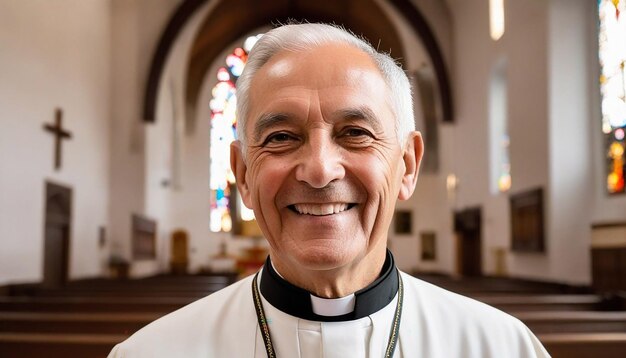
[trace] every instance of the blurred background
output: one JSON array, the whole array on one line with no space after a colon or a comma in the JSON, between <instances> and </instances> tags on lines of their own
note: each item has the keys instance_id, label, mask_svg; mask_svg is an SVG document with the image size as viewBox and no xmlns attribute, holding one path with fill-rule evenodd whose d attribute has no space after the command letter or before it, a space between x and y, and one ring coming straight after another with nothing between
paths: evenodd
<instances>
[{"instance_id":1,"label":"blurred background","mask_svg":"<svg viewBox=\"0 0 626 358\"><path fill-rule=\"evenodd\" d=\"M165 272L249 272L257 269L267 251L252 212L241 204L229 169L228 144L235 139L236 82L254 42L271 27L288 19L331 22L345 26L399 60L414 85L415 120L426 141L426 154L415 194L409 201L399 203L388 241L401 270L469 276L483 275L512 277L579 285L593 284L594 251L600 258L598 285L622 286L618 273L626 271L626 197L624 193L624 127L626 119L624 60L626 56L624 1L548 0L352 0L330 1L281 0L0 0L0 284L46 282L52 286L74 279L123 275L138 278Z\"/></svg>"}]
</instances>

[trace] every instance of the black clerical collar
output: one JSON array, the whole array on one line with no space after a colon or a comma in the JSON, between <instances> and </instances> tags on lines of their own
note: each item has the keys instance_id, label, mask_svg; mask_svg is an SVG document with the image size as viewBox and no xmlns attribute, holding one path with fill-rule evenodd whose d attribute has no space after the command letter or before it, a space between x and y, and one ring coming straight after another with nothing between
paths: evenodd
<instances>
[{"instance_id":1,"label":"black clerical collar","mask_svg":"<svg viewBox=\"0 0 626 358\"><path fill-rule=\"evenodd\" d=\"M317 314L313 311L311 293L284 280L274 269L268 256L262 272L260 290L264 298L273 306L283 312L306 320L329 322L346 321L360 319L376 312L388 305L394 298L398 290L398 274L392 254L388 252L379 277L371 284L355 293L355 303L353 312L337 316L326 316Z\"/></svg>"}]
</instances>

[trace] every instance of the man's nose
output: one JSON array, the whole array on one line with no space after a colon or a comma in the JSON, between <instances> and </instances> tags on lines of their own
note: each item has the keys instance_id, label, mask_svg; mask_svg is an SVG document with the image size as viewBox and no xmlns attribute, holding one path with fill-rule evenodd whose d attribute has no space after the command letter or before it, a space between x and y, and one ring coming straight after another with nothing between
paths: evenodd
<instances>
[{"instance_id":1,"label":"man's nose","mask_svg":"<svg viewBox=\"0 0 626 358\"><path fill-rule=\"evenodd\" d=\"M325 138L321 136L316 137L312 137L306 145L299 160L299 164L296 170L296 180L309 184L312 188L323 188L333 181L342 179L346 173L342 162L343 160L340 148L333 142L332 138Z\"/></svg>"}]
</instances>

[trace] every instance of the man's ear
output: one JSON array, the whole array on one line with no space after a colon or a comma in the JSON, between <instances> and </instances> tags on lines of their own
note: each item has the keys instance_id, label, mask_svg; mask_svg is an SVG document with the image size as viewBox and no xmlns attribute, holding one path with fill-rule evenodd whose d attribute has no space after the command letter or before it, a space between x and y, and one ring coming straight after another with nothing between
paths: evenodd
<instances>
[{"instance_id":1,"label":"man's ear","mask_svg":"<svg viewBox=\"0 0 626 358\"><path fill-rule=\"evenodd\" d=\"M252 208L251 204L250 193L248 186L247 180L246 176L247 168L242 150L242 145L240 141L236 140L231 143L230 148L230 163L231 169L236 179L236 183L243 202L248 208Z\"/></svg>"},{"instance_id":2,"label":"man's ear","mask_svg":"<svg viewBox=\"0 0 626 358\"><path fill-rule=\"evenodd\" d=\"M401 200L406 200L410 198L414 191L417 182L418 174L423 153L423 143L421 133L417 131L412 131L409 135L407 139L403 153L403 159L405 168L398 197Z\"/></svg>"}]
</instances>

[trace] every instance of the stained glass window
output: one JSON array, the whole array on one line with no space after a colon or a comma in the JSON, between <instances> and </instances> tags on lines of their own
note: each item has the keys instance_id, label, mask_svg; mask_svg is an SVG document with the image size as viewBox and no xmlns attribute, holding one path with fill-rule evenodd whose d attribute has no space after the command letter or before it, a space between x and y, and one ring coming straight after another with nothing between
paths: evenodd
<instances>
[{"instance_id":1,"label":"stained glass window","mask_svg":"<svg viewBox=\"0 0 626 358\"><path fill-rule=\"evenodd\" d=\"M599 14L599 59L601 67L600 84L602 99L602 129L605 141L605 155L607 167L606 174L606 186L609 194L624 193L624 172L626 168L625 154L626 104L626 77L625 72L626 50L626 18L624 13L626 9L626 0L598 0Z\"/></svg>"},{"instance_id":2,"label":"stained glass window","mask_svg":"<svg viewBox=\"0 0 626 358\"><path fill-rule=\"evenodd\" d=\"M510 154L510 141L508 127L507 83L506 70L506 59L500 59L494 66L491 75L489 94L490 149L491 173L491 192L495 194L509 191L512 184Z\"/></svg>"},{"instance_id":3,"label":"stained glass window","mask_svg":"<svg viewBox=\"0 0 626 358\"><path fill-rule=\"evenodd\" d=\"M512 184L511 169L509 154L510 140L507 132L501 136L501 140L502 162L500 168L500 174L498 178L498 190L501 192L506 192L510 189Z\"/></svg>"},{"instance_id":4,"label":"stained glass window","mask_svg":"<svg viewBox=\"0 0 626 358\"><path fill-rule=\"evenodd\" d=\"M236 132L237 120L235 111L236 107L236 83L243 70L250 50L261 35L248 37L244 42L243 46L235 48L225 59L225 65L217 70L216 76L218 81L212 90L212 98L209 105L211 110L210 155L210 230L214 232L230 232L233 225L233 215L238 215L241 220L249 221L254 219L254 214L241 203L235 206L239 209L239 213L232 213L232 204L235 178L230 168L230 145L236 138Z\"/></svg>"}]
</instances>

